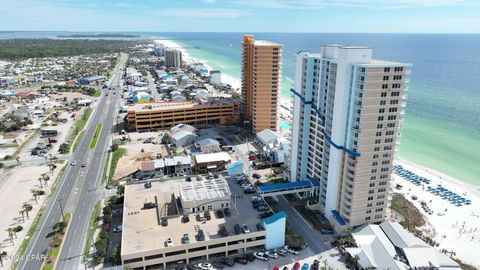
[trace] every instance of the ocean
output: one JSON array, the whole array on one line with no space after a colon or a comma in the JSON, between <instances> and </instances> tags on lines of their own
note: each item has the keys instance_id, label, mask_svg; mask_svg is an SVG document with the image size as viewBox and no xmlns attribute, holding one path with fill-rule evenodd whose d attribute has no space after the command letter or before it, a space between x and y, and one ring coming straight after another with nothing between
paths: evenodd
<instances>
[{"instance_id":1,"label":"ocean","mask_svg":"<svg viewBox=\"0 0 480 270\"><path fill-rule=\"evenodd\" d=\"M444 173L468 183L480 186L480 35L471 34L333 34L311 33L255 33L256 39L264 39L284 44L283 63L282 97L290 98L289 88L293 85L296 53L302 50L306 51L319 52L321 44L337 44L370 46L374 48L374 57L378 59L411 63L413 64L408 93L407 108L401 138L399 157ZM170 39L185 47L191 56L203 60L213 68L240 80L241 68L241 49L242 33L143 33L134 33ZM22 32L18 33L0 33L0 38L16 38L54 36L55 32Z\"/></svg>"}]
</instances>

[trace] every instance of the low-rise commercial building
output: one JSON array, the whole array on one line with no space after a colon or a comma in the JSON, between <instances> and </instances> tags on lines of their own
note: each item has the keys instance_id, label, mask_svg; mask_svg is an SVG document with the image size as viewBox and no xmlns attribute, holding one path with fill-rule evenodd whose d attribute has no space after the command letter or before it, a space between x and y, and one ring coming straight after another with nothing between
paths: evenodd
<instances>
[{"instance_id":1,"label":"low-rise commercial building","mask_svg":"<svg viewBox=\"0 0 480 270\"><path fill-rule=\"evenodd\" d=\"M199 127L205 126L211 124L236 124L239 120L239 107L238 103L230 99L212 99L205 102L165 102L142 104L136 104L131 106L127 109L128 115L127 114L128 128L131 131L148 131L162 129L183 123Z\"/></svg>"},{"instance_id":2,"label":"low-rise commercial building","mask_svg":"<svg viewBox=\"0 0 480 270\"><path fill-rule=\"evenodd\" d=\"M195 166L201 169L205 169L213 171L219 171L224 170L226 165L230 163L231 159L230 155L228 153L224 152L219 152L219 153L197 154L195 156Z\"/></svg>"},{"instance_id":3,"label":"low-rise commercial building","mask_svg":"<svg viewBox=\"0 0 480 270\"><path fill-rule=\"evenodd\" d=\"M419 269L447 269L452 270L461 268L458 264L446 255L429 245L406 230L398 223L386 221L378 225L370 224L359 228L352 233L352 235L358 247L346 248L347 254L353 258L357 258L357 264L360 269L385 269L396 270Z\"/></svg>"},{"instance_id":4,"label":"low-rise commercial building","mask_svg":"<svg viewBox=\"0 0 480 270\"><path fill-rule=\"evenodd\" d=\"M140 170L136 173L137 178L144 180L147 179L158 178L167 175L190 175L192 172L192 166L191 168L192 161L190 156L186 155L184 156L177 156L145 161L141 162Z\"/></svg>"},{"instance_id":5,"label":"low-rise commercial building","mask_svg":"<svg viewBox=\"0 0 480 270\"><path fill-rule=\"evenodd\" d=\"M241 189L237 186L229 186L228 182L220 176L220 178L200 181L171 180L155 181L145 184L126 184L125 189L125 195L121 252L122 265L131 269L169 269L180 263L190 263L208 260L218 257L222 257L265 248L268 241L270 249L284 245L283 239L285 232L285 220L283 215L265 220L260 219L256 211L249 211L250 201L246 198L230 199L234 189ZM227 207L232 214L226 215L217 215L218 210L224 212ZM238 228L245 226L245 231Z\"/></svg>"}]
</instances>

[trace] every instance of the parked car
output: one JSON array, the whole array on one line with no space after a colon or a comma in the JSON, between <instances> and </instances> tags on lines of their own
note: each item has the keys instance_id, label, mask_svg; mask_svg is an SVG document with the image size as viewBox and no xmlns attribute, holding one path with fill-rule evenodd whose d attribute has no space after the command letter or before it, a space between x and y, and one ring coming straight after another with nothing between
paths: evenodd
<instances>
[{"instance_id":1,"label":"parked car","mask_svg":"<svg viewBox=\"0 0 480 270\"><path fill-rule=\"evenodd\" d=\"M298 251L288 246L285 246L284 248L286 251L295 255L298 255L299 253Z\"/></svg>"},{"instance_id":2,"label":"parked car","mask_svg":"<svg viewBox=\"0 0 480 270\"><path fill-rule=\"evenodd\" d=\"M75 166L76 165L76 161L72 161L71 164L71 166Z\"/></svg>"},{"instance_id":3,"label":"parked car","mask_svg":"<svg viewBox=\"0 0 480 270\"><path fill-rule=\"evenodd\" d=\"M204 213L204 217L208 220L206 221L211 220L211 216L209 211L205 211Z\"/></svg>"},{"instance_id":4,"label":"parked car","mask_svg":"<svg viewBox=\"0 0 480 270\"><path fill-rule=\"evenodd\" d=\"M245 223L244 225L243 223L242 228L243 233L250 233L251 232L247 225Z\"/></svg>"},{"instance_id":5,"label":"parked car","mask_svg":"<svg viewBox=\"0 0 480 270\"><path fill-rule=\"evenodd\" d=\"M182 220L183 223L188 223L190 221L189 216L190 215L183 215Z\"/></svg>"},{"instance_id":6,"label":"parked car","mask_svg":"<svg viewBox=\"0 0 480 270\"><path fill-rule=\"evenodd\" d=\"M238 256L236 257L235 258L235 262L245 265L248 263L248 260L242 256Z\"/></svg>"},{"instance_id":7,"label":"parked car","mask_svg":"<svg viewBox=\"0 0 480 270\"><path fill-rule=\"evenodd\" d=\"M205 239L205 235L203 231L203 230L200 229L198 232L197 236L197 240L200 241L204 241Z\"/></svg>"},{"instance_id":8,"label":"parked car","mask_svg":"<svg viewBox=\"0 0 480 270\"><path fill-rule=\"evenodd\" d=\"M269 207L264 205L261 205L257 207L257 211L265 211L269 210Z\"/></svg>"},{"instance_id":9,"label":"parked car","mask_svg":"<svg viewBox=\"0 0 480 270\"><path fill-rule=\"evenodd\" d=\"M253 262L256 258L253 253L247 253L246 255L245 253L245 257L248 261Z\"/></svg>"},{"instance_id":10,"label":"parked car","mask_svg":"<svg viewBox=\"0 0 480 270\"><path fill-rule=\"evenodd\" d=\"M302 270L309 270L309 264L308 263L304 263L302 267Z\"/></svg>"},{"instance_id":11,"label":"parked car","mask_svg":"<svg viewBox=\"0 0 480 270\"><path fill-rule=\"evenodd\" d=\"M214 269L212 264L211 264L207 262L203 262L205 263L200 263L197 265L200 269L205 270L212 270Z\"/></svg>"},{"instance_id":12,"label":"parked car","mask_svg":"<svg viewBox=\"0 0 480 270\"><path fill-rule=\"evenodd\" d=\"M82 163L81 166L82 168L86 167L86 163Z\"/></svg>"},{"instance_id":13,"label":"parked car","mask_svg":"<svg viewBox=\"0 0 480 270\"><path fill-rule=\"evenodd\" d=\"M169 236L165 242L165 245L168 247L173 247L173 242L171 238Z\"/></svg>"},{"instance_id":14,"label":"parked car","mask_svg":"<svg viewBox=\"0 0 480 270\"><path fill-rule=\"evenodd\" d=\"M184 245L185 244L189 244L190 243L189 239L189 235L188 234L184 234L182 240Z\"/></svg>"},{"instance_id":15,"label":"parked car","mask_svg":"<svg viewBox=\"0 0 480 270\"><path fill-rule=\"evenodd\" d=\"M319 270L319 266L320 264L319 260L314 260L313 264L312 264L310 269L313 270Z\"/></svg>"},{"instance_id":16,"label":"parked car","mask_svg":"<svg viewBox=\"0 0 480 270\"><path fill-rule=\"evenodd\" d=\"M301 266L299 262L295 262L294 266L293 266L292 270L299 270Z\"/></svg>"},{"instance_id":17,"label":"parked car","mask_svg":"<svg viewBox=\"0 0 480 270\"><path fill-rule=\"evenodd\" d=\"M122 225L119 225L117 226L113 229L114 234L115 233L122 232Z\"/></svg>"},{"instance_id":18,"label":"parked car","mask_svg":"<svg viewBox=\"0 0 480 270\"><path fill-rule=\"evenodd\" d=\"M221 263L222 263L226 265L231 267L235 265L235 262L233 258L227 257L225 259L224 257L221 261Z\"/></svg>"},{"instance_id":19,"label":"parked car","mask_svg":"<svg viewBox=\"0 0 480 270\"><path fill-rule=\"evenodd\" d=\"M282 248L278 248L274 249L275 252L281 256L286 256L288 252L284 249Z\"/></svg>"},{"instance_id":20,"label":"parked car","mask_svg":"<svg viewBox=\"0 0 480 270\"><path fill-rule=\"evenodd\" d=\"M224 213L226 217L230 217L231 216L231 212L230 212L229 208L225 208L224 211Z\"/></svg>"},{"instance_id":21,"label":"parked car","mask_svg":"<svg viewBox=\"0 0 480 270\"><path fill-rule=\"evenodd\" d=\"M254 179L260 179L261 177L261 175L257 173L253 173L252 176Z\"/></svg>"},{"instance_id":22,"label":"parked car","mask_svg":"<svg viewBox=\"0 0 480 270\"><path fill-rule=\"evenodd\" d=\"M257 223L256 225L257 231L261 231L265 230L264 226L260 223Z\"/></svg>"},{"instance_id":23,"label":"parked car","mask_svg":"<svg viewBox=\"0 0 480 270\"><path fill-rule=\"evenodd\" d=\"M248 158L249 161L255 161L257 159L255 155L250 155Z\"/></svg>"},{"instance_id":24,"label":"parked car","mask_svg":"<svg viewBox=\"0 0 480 270\"><path fill-rule=\"evenodd\" d=\"M161 225L164 226L168 226L168 219L166 218L162 218L161 221Z\"/></svg>"},{"instance_id":25,"label":"parked car","mask_svg":"<svg viewBox=\"0 0 480 270\"><path fill-rule=\"evenodd\" d=\"M269 260L269 256L262 252L255 252L253 253L256 258L264 261L268 261Z\"/></svg>"},{"instance_id":26,"label":"parked car","mask_svg":"<svg viewBox=\"0 0 480 270\"><path fill-rule=\"evenodd\" d=\"M221 210L217 210L216 213L217 218L223 218L224 216L223 212Z\"/></svg>"},{"instance_id":27,"label":"parked car","mask_svg":"<svg viewBox=\"0 0 480 270\"><path fill-rule=\"evenodd\" d=\"M284 270L289 270L288 266L285 266L281 269Z\"/></svg>"},{"instance_id":28,"label":"parked car","mask_svg":"<svg viewBox=\"0 0 480 270\"><path fill-rule=\"evenodd\" d=\"M270 251L266 251L265 254L269 256L271 258L277 259L279 256L276 252Z\"/></svg>"},{"instance_id":29,"label":"parked car","mask_svg":"<svg viewBox=\"0 0 480 270\"><path fill-rule=\"evenodd\" d=\"M219 231L219 234L223 237L227 237L229 235L227 230L226 227L222 226Z\"/></svg>"},{"instance_id":30,"label":"parked car","mask_svg":"<svg viewBox=\"0 0 480 270\"><path fill-rule=\"evenodd\" d=\"M224 265L220 262L213 262L212 264L215 270L216 269L223 269L224 267Z\"/></svg>"},{"instance_id":31,"label":"parked car","mask_svg":"<svg viewBox=\"0 0 480 270\"><path fill-rule=\"evenodd\" d=\"M238 235L243 233L243 231L240 225L239 224L235 224L234 227L235 233Z\"/></svg>"}]
</instances>

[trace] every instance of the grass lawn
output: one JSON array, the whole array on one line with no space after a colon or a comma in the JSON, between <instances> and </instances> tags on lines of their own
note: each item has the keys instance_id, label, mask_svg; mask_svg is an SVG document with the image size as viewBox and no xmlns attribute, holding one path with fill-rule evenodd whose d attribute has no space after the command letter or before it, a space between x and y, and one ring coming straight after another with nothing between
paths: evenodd
<instances>
[{"instance_id":1,"label":"grass lawn","mask_svg":"<svg viewBox=\"0 0 480 270\"><path fill-rule=\"evenodd\" d=\"M405 226L414 228L423 226L425 224L425 220L421 212L409 201L402 195L398 193L394 193L392 198L391 205L392 208L405 218L404 223Z\"/></svg>"},{"instance_id":2,"label":"grass lawn","mask_svg":"<svg viewBox=\"0 0 480 270\"><path fill-rule=\"evenodd\" d=\"M102 124L97 124L94 135L93 136L89 146L91 149L95 148L103 126Z\"/></svg>"},{"instance_id":3,"label":"grass lawn","mask_svg":"<svg viewBox=\"0 0 480 270\"><path fill-rule=\"evenodd\" d=\"M91 108L87 108L80 120L79 120L75 123L74 128L71 134L73 136L75 136L81 132L84 128L92 112L92 110Z\"/></svg>"},{"instance_id":4,"label":"grass lawn","mask_svg":"<svg viewBox=\"0 0 480 270\"><path fill-rule=\"evenodd\" d=\"M78 135L73 145L72 152L75 152L76 150L76 149L84 136L85 132L85 130L82 130Z\"/></svg>"},{"instance_id":5,"label":"grass lawn","mask_svg":"<svg viewBox=\"0 0 480 270\"><path fill-rule=\"evenodd\" d=\"M117 165L119 159L126 154L127 150L124 148L118 148L117 151L113 152L111 161L110 166L110 172L108 178L108 183L109 185L112 181L113 176L116 169Z\"/></svg>"},{"instance_id":6,"label":"grass lawn","mask_svg":"<svg viewBox=\"0 0 480 270\"><path fill-rule=\"evenodd\" d=\"M94 233L98 226L101 208L100 210L100 201L99 201L95 203L91 218L90 225L87 235L84 250L83 262L86 262L88 258L89 254L90 247L93 236Z\"/></svg>"},{"instance_id":7,"label":"grass lawn","mask_svg":"<svg viewBox=\"0 0 480 270\"><path fill-rule=\"evenodd\" d=\"M100 97L101 95L101 91L96 91L94 95L94 97Z\"/></svg>"}]
</instances>

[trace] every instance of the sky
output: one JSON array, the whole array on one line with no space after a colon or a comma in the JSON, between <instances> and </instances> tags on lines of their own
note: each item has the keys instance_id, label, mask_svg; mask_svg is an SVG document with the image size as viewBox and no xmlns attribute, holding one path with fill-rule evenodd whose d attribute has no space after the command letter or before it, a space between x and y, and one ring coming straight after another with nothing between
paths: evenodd
<instances>
[{"instance_id":1,"label":"sky","mask_svg":"<svg viewBox=\"0 0 480 270\"><path fill-rule=\"evenodd\" d=\"M0 0L0 31L18 30L27 31L91 31L114 32L130 31L137 32L321 32L372 33L480 33L480 0L177 0Z\"/></svg>"}]
</instances>

